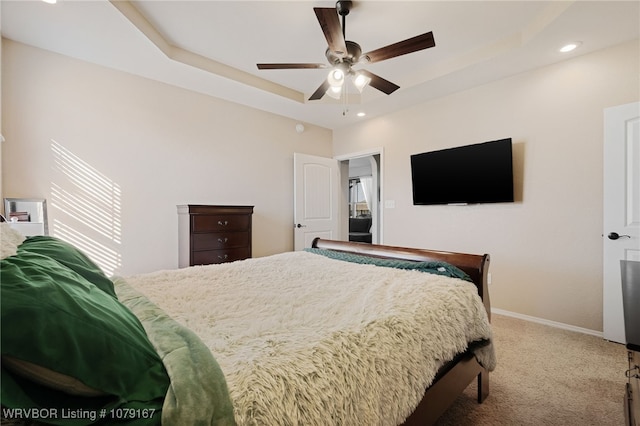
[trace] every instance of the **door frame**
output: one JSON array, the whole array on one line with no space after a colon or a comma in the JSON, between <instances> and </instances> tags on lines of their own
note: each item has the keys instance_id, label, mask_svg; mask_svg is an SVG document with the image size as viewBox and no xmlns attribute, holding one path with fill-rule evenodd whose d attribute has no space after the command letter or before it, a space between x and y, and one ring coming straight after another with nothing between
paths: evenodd
<instances>
[{"instance_id":1,"label":"door frame","mask_svg":"<svg viewBox=\"0 0 640 426\"><path fill-rule=\"evenodd\" d=\"M349 178L348 167L348 160L353 159L379 155L378 174L378 180L379 196L377 202L376 208L378 231L378 244L383 244L384 240L383 223L384 225L382 202L384 198L384 151L382 147L378 147L356 152L339 155L333 157L340 163L340 177L342 190L341 195L342 195L339 206L340 228L342 230L341 239L348 241L348 182Z\"/></svg>"}]
</instances>

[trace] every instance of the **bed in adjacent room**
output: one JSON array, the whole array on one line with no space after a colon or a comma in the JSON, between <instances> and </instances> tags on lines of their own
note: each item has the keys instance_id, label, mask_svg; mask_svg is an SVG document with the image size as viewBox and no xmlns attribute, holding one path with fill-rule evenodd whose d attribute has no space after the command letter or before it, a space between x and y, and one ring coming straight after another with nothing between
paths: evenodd
<instances>
[{"instance_id":1,"label":"bed in adjacent room","mask_svg":"<svg viewBox=\"0 0 640 426\"><path fill-rule=\"evenodd\" d=\"M488 395L488 374L495 366L488 311L489 301L486 285L488 255L470 255L316 239L308 250L233 262L106 279L89 259L67 244L50 237L34 237L18 243L14 253L2 247L2 406L13 409L73 407L77 416L106 413L106 419L123 424L229 424L250 425L369 424L388 425L432 423L476 377L480 402ZM45 310L29 306L45 292L54 296L44 299ZM117 343L120 348L131 344L133 353L110 350ZM91 418L74 420L68 424L93 424ZM46 370L49 379L43 380L33 366ZM60 298L63 308L50 306L51 300ZM51 273L28 262L53 268ZM130 418L112 418L129 412ZM36 295L27 300L23 294L30 292ZM47 337L36 331L44 326ZM64 342L65 348L56 348L57 342Z\"/></svg>"}]
</instances>

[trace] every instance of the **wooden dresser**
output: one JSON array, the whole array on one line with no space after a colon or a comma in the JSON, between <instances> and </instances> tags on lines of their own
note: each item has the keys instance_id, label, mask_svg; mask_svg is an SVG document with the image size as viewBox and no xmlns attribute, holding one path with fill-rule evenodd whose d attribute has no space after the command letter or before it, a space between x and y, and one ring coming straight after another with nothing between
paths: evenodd
<instances>
[{"instance_id":1,"label":"wooden dresser","mask_svg":"<svg viewBox=\"0 0 640 426\"><path fill-rule=\"evenodd\" d=\"M229 262L244 259L251 257L252 238L251 234L253 206L197 205L178 205L179 267Z\"/></svg>"}]
</instances>

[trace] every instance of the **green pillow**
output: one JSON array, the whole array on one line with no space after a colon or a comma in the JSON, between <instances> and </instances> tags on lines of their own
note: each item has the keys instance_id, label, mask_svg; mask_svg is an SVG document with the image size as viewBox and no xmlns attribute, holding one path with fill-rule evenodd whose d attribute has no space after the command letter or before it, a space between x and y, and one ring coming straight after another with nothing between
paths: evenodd
<instances>
[{"instance_id":1,"label":"green pillow","mask_svg":"<svg viewBox=\"0 0 640 426\"><path fill-rule=\"evenodd\" d=\"M169 379L161 360L150 343L140 322L124 305L81 275L57 260L31 250L32 246L27 250L19 250L17 255L3 259L0 264L1 344L2 355L25 361L76 379L90 388L102 392L106 395L90 397L66 393L33 381L2 366L1 403L4 408L40 408L57 409L59 413L73 409L85 410L89 413L121 408L154 410L151 419L141 415L118 424L145 425L160 424L162 404L169 385ZM82 425L94 423L91 416L84 418L63 418L60 413L56 419L46 419L49 423Z\"/></svg>"},{"instance_id":2,"label":"green pillow","mask_svg":"<svg viewBox=\"0 0 640 426\"><path fill-rule=\"evenodd\" d=\"M56 238L48 236L33 236L27 238L18 248L18 253L27 251L33 253L38 253L50 257L65 266L71 269L96 286L113 297L117 297L115 292L113 283L102 271L97 265L82 252L72 245L66 242Z\"/></svg>"}]
</instances>

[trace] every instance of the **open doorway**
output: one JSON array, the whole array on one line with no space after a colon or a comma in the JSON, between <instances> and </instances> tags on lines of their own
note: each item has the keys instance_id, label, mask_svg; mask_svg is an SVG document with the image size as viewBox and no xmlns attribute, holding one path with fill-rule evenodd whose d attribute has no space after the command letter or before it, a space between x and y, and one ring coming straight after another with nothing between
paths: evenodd
<instances>
[{"instance_id":1,"label":"open doorway","mask_svg":"<svg viewBox=\"0 0 640 426\"><path fill-rule=\"evenodd\" d=\"M348 179L342 179L346 194L348 218L348 239L352 241L377 244L381 244L381 211L380 207L381 191L381 180L380 176L381 164L381 153L371 153L365 155L361 154L342 159L343 165L348 165Z\"/></svg>"}]
</instances>

